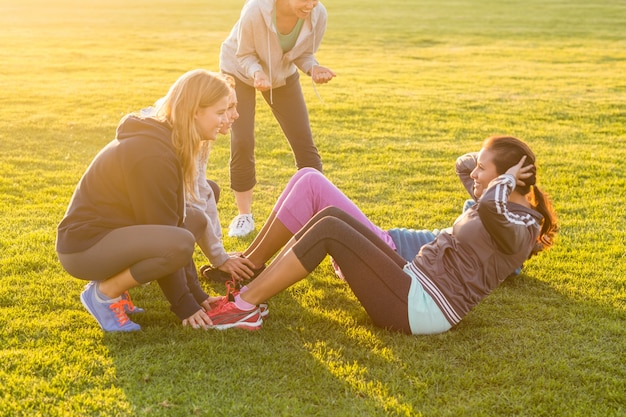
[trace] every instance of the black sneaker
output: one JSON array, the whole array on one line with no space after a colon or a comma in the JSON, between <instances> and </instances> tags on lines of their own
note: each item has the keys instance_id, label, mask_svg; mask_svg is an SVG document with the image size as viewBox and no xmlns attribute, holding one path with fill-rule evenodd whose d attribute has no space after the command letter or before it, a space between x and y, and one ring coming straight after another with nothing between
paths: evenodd
<instances>
[{"instance_id":1,"label":"black sneaker","mask_svg":"<svg viewBox=\"0 0 626 417\"><path fill-rule=\"evenodd\" d=\"M231 280L232 278L230 274L226 272L219 270L219 269L209 265L205 265L200 268L201 277L202 276L208 280L214 282L225 283Z\"/></svg>"},{"instance_id":2,"label":"black sneaker","mask_svg":"<svg viewBox=\"0 0 626 417\"><path fill-rule=\"evenodd\" d=\"M205 265L200 268L200 275L210 281L214 282L225 283L231 281L232 277L229 273L222 271L210 265ZM253 276L249 278L243 280L239 285L245 285L255 279L265 268L266 268L264 264L262 267L257 269L253 269Z\"/></svg>"},{"instance_id":3,"label":"black sneaker","mask_svg":"<svg viewBox=\"0 0 626 417\"><path fill-rule=\"evenodd\" d=\"M264 264L263 266L257 269L253 269L253 273L252 277L244 279L239 283L240 285L240 287L246 285L252 281L260 275L260 274L266 267Z\"/></svg>"}]
</instances>

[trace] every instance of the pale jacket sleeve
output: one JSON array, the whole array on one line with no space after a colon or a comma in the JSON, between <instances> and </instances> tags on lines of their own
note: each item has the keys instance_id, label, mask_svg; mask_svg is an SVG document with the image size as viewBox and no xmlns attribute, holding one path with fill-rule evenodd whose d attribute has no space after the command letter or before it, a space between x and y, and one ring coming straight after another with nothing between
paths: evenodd
<instances>
[{"instance_id":1,"label":"pale jacket sleeve","mask_svg":"<svg viewBox=\"0 0 626 417\"><path fill-rule=\"evenodd\" d=\"M261 41L266 41L268 35L261 11L257 8L248 7L243 9L238 24L238 32L237 36L238 42L236 54L238 62L244 73L253 80L254 73L263 70L257 51L256 44L256 40Z\"/></svg>"},{"instance_id":2,"label":"pale jacket sleeve","mask_svg":"<svg viewBox=\"0 0 626 417\"><path fill-rule=\"evenodd\" d=\"M206 213L208 221L207 224L206 232L200 240L199 245L206 252L205 254L213 266L218 267L228 260L229 256L223 245L221 228L217 208L212 191L207 201Z\"/></svg>"},{"instance_id":3,"label":"pale jacket sleeve","mask_svg":"<svg viewBox=\"0 0 626 417\"><path fill-rule=\"evenodd\" d=\"M533 245L534 237L538 230L539 225L535 217L525 212L515 212L509 210L508 197L515 188L516 184L515 177L509 174L503 174L491 181L487 189L478 201L478 211L481 221L491 237L504 253L511 254L525 250L529 253Z\"/></svg>"}]
</instances>

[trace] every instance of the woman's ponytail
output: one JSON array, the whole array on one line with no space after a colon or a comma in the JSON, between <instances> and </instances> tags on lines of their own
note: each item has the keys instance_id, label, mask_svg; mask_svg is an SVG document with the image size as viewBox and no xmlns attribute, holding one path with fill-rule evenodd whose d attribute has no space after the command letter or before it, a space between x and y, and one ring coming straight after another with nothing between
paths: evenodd
<instances>
[{"instance_id":1,"label":"woman's ponytail","mask_svg":"<svg viewBox=\"0 0 626 417\"><path fill-rule=\"evenodd\" d=\"M537 239L535 246L532 251L530 256L536 255L539 252L549 248L553 245L555 236L558 231L558 226L555 212L550 199L536 185L531 187L530 200L531 205L543 216L540 233Z\"/></svg>"},{"instance_id":2,"label":"woman's ponytail","mask_svg":"<svg viewBox=\"0 0 626 417\"><path fill-rule=\"evenodd\" d=\"M535 185L537 180L536 176L537 170L535 155L527 144L517 138L510 136L493 136L486 139L483 144L483 147L492 151L497 155L494 159L494 163L496 167L496 171L500 174L504 173L509 168L519 162L522 157L526 156L526 160L524 166L533 165L533 167L530 171L532 175L524 180L525 185L516 185L516 191L523 195L526 195L534 209L538 211L544 218L541 225L541 231L530 256L532 256L545 249L547 249L553 245L555 235L558 231L556 215L552 204L550 198L546 195Z\"/></svg>"}]
</instances>

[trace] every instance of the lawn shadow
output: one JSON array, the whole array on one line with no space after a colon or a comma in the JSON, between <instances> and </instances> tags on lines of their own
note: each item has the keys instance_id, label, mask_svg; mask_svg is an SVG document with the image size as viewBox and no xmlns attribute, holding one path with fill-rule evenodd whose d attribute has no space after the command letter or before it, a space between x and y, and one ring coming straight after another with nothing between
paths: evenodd
<instances>
[{"instance_id":1,"label":"lawn shadow","mask_svg":"<svg viewBox=\"0 0 626 417\"><path fill-rule=\"evenodd\" d=\"M243 415L381 415L436 415L441 404L458 413L480 414L488 411L494 415L562 415L564 406L574 414L589 401L597 402L597 411L610 415L625 406L624 397L619 386L626 376L623 353L625 313L591 300L577 300L556 291L550 285L523 274L506 282L448 333L430 336L407 336L375 327L345 283L329 276L329 266L313 273L309 279L270 300L270 316L260 331L197 331L181 328L176 319L161 306L139 319L144 331L134 335L106 335L104 339L112 358L118 385L137 415ZM495 389L502 395L488 395Z\"/></svg>"}]
</instances>

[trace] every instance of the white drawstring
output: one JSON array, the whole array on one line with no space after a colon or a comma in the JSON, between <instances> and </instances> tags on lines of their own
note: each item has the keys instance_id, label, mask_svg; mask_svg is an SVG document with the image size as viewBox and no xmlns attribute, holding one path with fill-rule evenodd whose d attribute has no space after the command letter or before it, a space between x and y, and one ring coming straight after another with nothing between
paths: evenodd
<instances>
[{"instance_id":1,"label":"white drawstring","mask_svg":"<svg viewBox=\"0 0 626 417\"><path fill-rule=\"evenodd\" d=\"M268 29L267 34L267 38L268 60L269 77L270 83L270 105L273 105L273 88L272 67L271 60L270 39L270 32Z\"/></svg>"},{"instance_id":2,"label":"white drawstring","mask_svg":"<svg viewBox=\"0 0 626 417\"><path fill-rule=\"evenodd\" d=\"M313 70L315 67L315 65L313 65L311 72L312 70L311 78L313 89L316 95L322 104L326 104L318 92L316 86L316 84L313 79Z\"/></svg>"}]
</instances>

